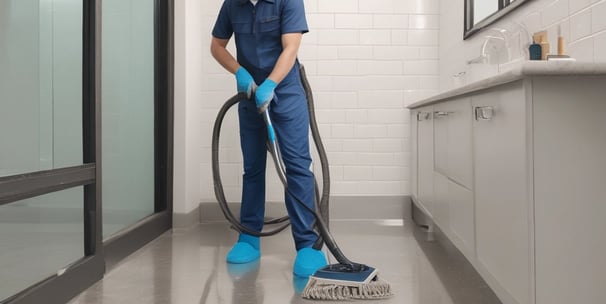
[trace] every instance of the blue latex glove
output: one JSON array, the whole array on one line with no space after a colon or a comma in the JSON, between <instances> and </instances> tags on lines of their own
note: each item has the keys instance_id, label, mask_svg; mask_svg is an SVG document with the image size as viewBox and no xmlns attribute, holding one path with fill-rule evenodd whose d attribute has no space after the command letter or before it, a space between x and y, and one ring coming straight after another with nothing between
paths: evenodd
<instances>
[{"instance_id":1,"label":"blue latex glove","mask_svg":"<svg viewBox=\"0 0 606 304\"><path fill-rule=\"evenodd\" d=\"M253 91L256 86L256 85L253 78L250 74L244 67L239 67L235 74L237 83L237 89L238 93L246 93L248 98L252 98Z\"/></svg>"},{"instance_id":2,"label":"blue latex glove","mask_svg":"<svg viewBox=\"0 0 606 304\"><path fill-rule=\"evenodd\" d=\"M255 99L257 108L260 113L264 112L267 108L274 97L274 91L278 84L272 80L268 78L256 89L255 95Z\"/></svg>"}]
</instances>

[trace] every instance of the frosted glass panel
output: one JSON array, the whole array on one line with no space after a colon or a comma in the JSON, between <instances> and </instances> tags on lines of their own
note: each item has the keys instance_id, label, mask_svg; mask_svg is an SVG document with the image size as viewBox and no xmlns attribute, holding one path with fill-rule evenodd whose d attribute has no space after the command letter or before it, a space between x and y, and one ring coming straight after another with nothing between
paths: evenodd
<instances>
[{"instance_id":1,"label":"frosted glass panel","mask_svg":"<svg viewBox=\"0 0 606 304\"><path fill-rule=\"evenodd\" d=\"M0 206L0 301L7 298L52 275L69 265L84 257L83 188L79 187L24 200L7 205Z\"/></svg>"},{"instance_id":2,"label":"frosted glass panel","mask_svg":"<svg viewBox=\"0 0 606 304\"><path fill-rule=\"evenodd\" d=\"M102 106L103 146L102 156L103 176L103 236L107 237L124 228L129 226L154 212L154 64L154 0L103 0L103 34L102 47L103 61Z\"/></svg>"},{"instance_id":3,"label":"frosted glass panel","mask_svg":"<svg viewBox=\"0 0 606 304\"><path fill-rule=\"evenodd\" d=\"M82 0L0 0L0 176L4 176L82 164Z\"/></svg>"}]
</instances>

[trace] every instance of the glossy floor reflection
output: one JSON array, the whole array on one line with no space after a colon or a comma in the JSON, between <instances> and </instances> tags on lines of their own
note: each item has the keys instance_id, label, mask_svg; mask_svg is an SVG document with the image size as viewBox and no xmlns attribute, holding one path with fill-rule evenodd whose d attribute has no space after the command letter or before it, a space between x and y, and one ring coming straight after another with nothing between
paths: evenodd
<instances>
[{"instance_id":1,"label":"glossy floor reflection","mask_svg":"<svg viewBox=\"0 0 606 304\"><path fill-rule=\"evenodd\" d=\"M262 258L258 262L245 265L229 265L225 263L225 255L238 235L225 223L201 224L188 230L176 230L166 233L119 264L107 273L105 278L74 299L70 304L111 303L173 303L177 304L206 303L260 304L309 303L315 302L302 300L298 294L307 282L293 279L292 268L295 252L291 234L286 231L278 235L262 239ZM373 301L371 303L428 304L484 304L499 303L495 296L460 257L431 240L429 235L409 222L393 221L332 221L331 225L333 233L343 250L350 259L372 265L380 270L380 276L391 284L395 295L387 300ZM441 267L437 272L434 265Z\"/></svg>"}]
</instances>

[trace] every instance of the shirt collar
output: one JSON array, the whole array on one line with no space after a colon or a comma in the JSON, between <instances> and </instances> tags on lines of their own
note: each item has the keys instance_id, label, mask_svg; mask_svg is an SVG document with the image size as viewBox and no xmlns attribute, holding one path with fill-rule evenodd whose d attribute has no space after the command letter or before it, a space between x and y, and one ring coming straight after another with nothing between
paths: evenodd
<instances>
[{"instance_id":1,"label":"shirt collar","mask_svg":"<svg viewBox=\"0 0 606 304\"><path fill-rule=\"evenodd\" d=\"M250 1L248 0L238 0L238 2L242 5ZM274 0L259 0L261 1L265 1L270 3L274 3L276 1Z\"/></svg>"}]
</instances>

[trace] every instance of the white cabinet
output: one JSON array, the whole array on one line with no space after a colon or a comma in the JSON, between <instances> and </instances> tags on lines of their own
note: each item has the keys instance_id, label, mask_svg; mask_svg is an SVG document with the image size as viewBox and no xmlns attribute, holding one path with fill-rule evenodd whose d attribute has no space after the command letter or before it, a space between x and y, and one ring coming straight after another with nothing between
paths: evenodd
<instances>
[{"instance_id":1,"label":"white cabinet","mask_svg":"<svg viewBox=\"0 0 606 304\"><path fill-rule=\"evenodd\" d=\"M433 221L460 250L486 281L504 304L539 304L606 303L606 236L606 152L606 76L592 74L549 76L540 75L523 76L486 88L484 83L475 91L471 89L459 90L460 95L443 95L424 104L423 111L432 113L433 119L422 126L420 121L417 131L418 175L418 197L429 204L427 210Z\"/></svg>"},{"instance_id":2,"label":"white cabinet","mask_svg":"<svg viewBox=\"0 0 606 304\"><path fill-rule=\"evenodd\" d=\"M498 283L499 287L494 291L502 298L514 297L512 303L526 304L531 302L531 285L530 216L529 189L530 179L528 159L526 107L525 93L522 80L489 90L471 97L476 117L473 122L475 169L475 223L477 254L477 260ZM507 292L502 293L501 288Z\"/></svg>"}]
</instances>

